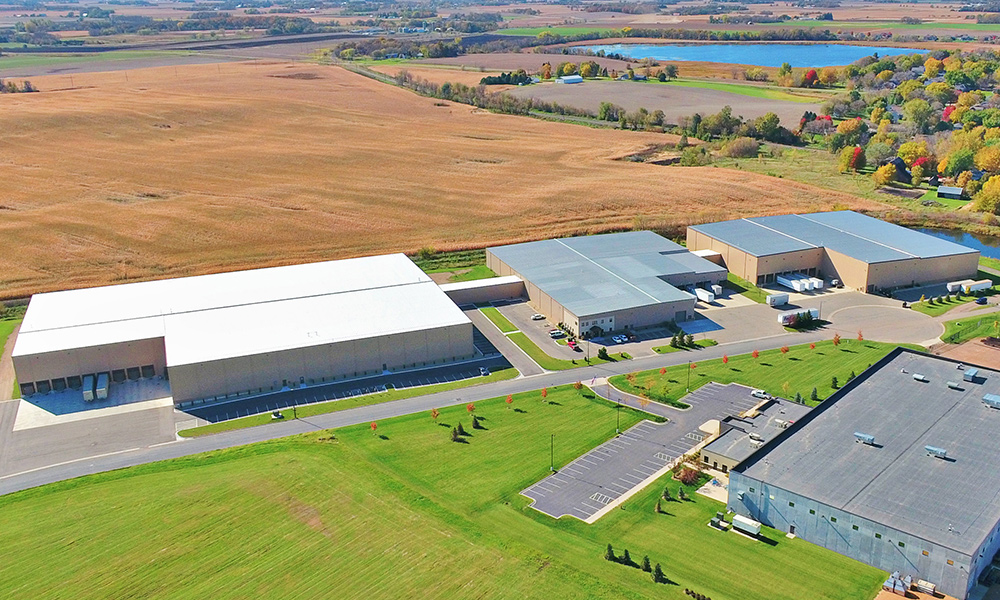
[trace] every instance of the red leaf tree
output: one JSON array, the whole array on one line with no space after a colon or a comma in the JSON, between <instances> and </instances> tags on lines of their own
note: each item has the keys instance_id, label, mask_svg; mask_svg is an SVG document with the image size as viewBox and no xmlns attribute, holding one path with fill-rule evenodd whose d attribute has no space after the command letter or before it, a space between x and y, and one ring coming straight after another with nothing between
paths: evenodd
<instances>
[{"instance_id":1,"label":"red leaf tree","mask_svg":"<svg viewBox=\"0 0 1000 600\"><path fill-rule=\"evenodd\" d=\"M818 81L818 75L816 69L811 69L804 75L803 83L805 87L813 87Z\"/></svg>"},{"instance_id":2,"label":"red leaf tree","mask_svg":"<svg viewBox=\"0 0 1000 600\"><path fill-rule=\"evenodd\" d=\"M666 374L666 369L665 367L661 367L659 370L659 373L661 376Z\"/></svg>"},{"instance_id":3,"label":"red leaf tree","mask_svg":"<svg viewBox=\"0 0 1000 600\"><path fill-rule=\"evenodd\" d=\"M547 391L547 387L543 387L541 391L541 395L543 399L547 398L548 393Z\"/></svg>"},{"instance_id":4,"label":"red leaf tree","mask_svg":"<svg viewBox=\"0 0 1000 600\"><path fill-rule=\"evenodd\" d=\"M373 433L377 430L377 424L376 422L372 422L370 425L370 427Z\"/></svg>"},{"instance_id":5,"label":"red leaf tree","mask_svg":"<svg viewBox=\"0 0 1000 600\"><path fill-rule=\"evenodd\" d=\"M841 338L838 332L833 336L832 340L832 344L833 342L834 346L839 346Z\"/></svg>"},{"instance_id":6,"label":"red leaf tree","mask_svg":"<svg viewBox=\"0 0 1000 600\"><path fill-rule=\"evenodd\" d=\"M724 354L722 358L723 365L724 364L728 364L729 360L729 356Z\"/></svg>"},{"instance_id":7,"label":"red leaf tree","mask_svg":"<svg viewBox=\"0 0 1000 600\"><path fill-rule=\"evenodd\" d=\"M810 343L810 349L813 350L816 348L816 344L814 343Z\"/></svg>"},{"instance_id":8,"label":"red leaf tree","mask_svg":"<svg viewBox=\"0 0 1000 600\"><path fill-rule=\"evenodd\" d=\"M859 342L863 342L864 340L863 334L861 330L859 330L857 334L857 339Z\"/></svg>"},{"instance_id":9,"label":"red leaf tree","mask_svg":"<svg viewBox=\"0 0 1000 600\"><path fill-rule=\"evenodd\" d=\"M789 348L787 345L781 347L780 350L783 355L785 355L789 352Z\"/></svg>"},{"instance_id":10,"label":"red leaf tree","mask_svg":"<svg viewBox=\"0 0 1000 600\"><path fill-rule=\"evenodd\" d=\"M509 408L513 401L513 398L511 394L509 394L506 399L505 401Z\"/></svg>"},{"instance_id":11,"label":"red leaf tree","mask_svg":"<svg viewBox=\"0 0 1000 600\"><path fill-rule=\"evenodd\" d=\"M475 411L475 405L472 403L468 403L466 409L467 407L467 412L471 414Z\"/></svg>"},{"instance_id":12,"label":"red leaf tree","mask_svg":"<svg viewBox=\"0 0 1000 600\"><path fill-rule=\"evenodd\" d=\"M756 349L755 348L752 352L752 356L755 360L756 359L759 357L759 351Z\"/></svg>"},{"instance_id":13,"label":"red leaf tree","mask_svg":"<svg viewBox=\"0 0 1000 600\"><path fill-rule=\"evenodd\" d=\"M432 419L436 420L439 416L440 413L439 413L438 409L435 408L431 410L430 414L432 418Z\"/></svg>"}]
</instances>

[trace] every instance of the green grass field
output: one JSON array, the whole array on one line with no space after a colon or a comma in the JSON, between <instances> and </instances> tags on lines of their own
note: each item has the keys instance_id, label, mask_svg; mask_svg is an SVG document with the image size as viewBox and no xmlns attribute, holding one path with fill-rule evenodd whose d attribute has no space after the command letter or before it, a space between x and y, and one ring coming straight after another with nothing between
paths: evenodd
<instances>
[{"instance_id":1,"label":"green grass field","mask_svg":"<svg viewBox=\"0 0 1000 600\"><path fill-rule=\"evenodd\" d=\"M612 376L609 381L618 388L637 395L645 395L654 400L670 404L677 402L685 394L689 380L692 391L711 381L727 384L733 382L763 389L773 395L791 399L799 392L809 405L817 404L809 401L812 388L816 387L821 400L834 393L831 384L834 375L842 386L852 371L857 375L897 346L878 342L843 339L836 348L831 341L818 342L814 350L807 344L790 347L788 353L783 355L779 349L760 352L756 360L749 354L729 357L728 363L724 364L722 358L694 363L697 367L689 370L687 364L668 367L662 376L658 369L635 373L632 383L626 375ZM911 348L923 350L920 346L904 345Z\"/></svg>"},{"instance_id":2,"label":"green grass field","mask_svg":"<svg viewBox=\"0 0 1000 600\"><path fill-rule=\"evenodd\" d=\"M569 360L555 358L549 355L522 332L517 331L506 336L520 348L543 369L551 371L565 370L592 365L628 360L620 353L609 354L610 361L598 358L596 352L600 346L592 344L592 353L587 363L585 353L581 355L579 359Z\"/></svg>"},{"instance_id":3,"label":"green grass field","mask_svg":"<svg viewBox=\"0 0 1000 600\"><path fill-rule=\"evenodd\" d=\"M725 286L739 294L741 294L754 301L762 304L766 303L766 297L768 293L755 285L731 273L727 274L727 280L724 284Z\"/></svg>"},{"instance_id":4,"label":"green grass field","mask_svg":"<svg viewBox=\"0 0 1000 600\"><path fill-rule=\"evenodd\" d=\"M686 79L682 78L669 82L665 82L659 85L665 85L681 87L709 89L752 97L778 101L786 101L802 103L812 103L821 102L829 98L828 94L812 92L794 93L783 88L761 86L747 84L714 82L696 79Z\"/></svg>"},{"instance_id":5,"label":"green grass field","mask_svg":"<svg viewBox=\"0 0 1000 600\"><path fill-rule=\"evenodd\" d=\"M118 51L92 53L42 54L4 54L0 59L0 69L7 69L58 65L102 62L120 60L132 60L166 56L176 56L177 52L144 51L134 50L122 50Z\"/></svg>"},{"instance_id":6,"label":"green grass field","mask_svg":"<svg viewBox=\"0 0 1000 600\"><path fill-rule=\"evenodd\" d=\"M885 575L876 569L771 530L765 530L766 544L708 528L707 521L724 505L692 493L693 501L664 503L668 514L656 515L651 508L665 485L676 495L679 484L664 478L591 526L570 518L556 521L529 508L518 491L548 474L550 435L554 435L555 464L562 465L614 434L615 407L568 387L551 390L546 404L536 392L516 395L511 409L500 399L476 403L476 414L483 416L486 430L473 430L465 407L444 408L436 422L426 413L379 422L376 435L365 425L268 442L76 479L0 498L5 525L0 531L0 577L9 596L35 599L174 598L248 598L293 600L319 598L500 598L683 599L687 587L718 600L799 600L820 595L829 600L871 599ZM627 547L635 561L648 554L677 585L654 584L644 572L602 560L608 542L620 553ZM465 443L450 442L449 429L461 421L471 434ZM629 427L640 419L633 411L623 411L622 419Z\"/></svg>"},{"instance_id":7,"label":"green grass field","mask_svg":"<svg viewBox=\"0 0 1000 600\"><path fill-rule=\"evenodd\" d=\"M397 400L515 378L519 373L513 368L493 370L488 376L398 390L393 389L380 393L300 406L294 412L291 408L280 411L286 420L295 417L302 418ZM239 418L180 431L181 437L195 437L273 423L270 411L262 414Z\"/></svg>"},{"instance_id":8,"label":"green grass field","mask_svg":"<svg viewBox=\"0 0 1000 600\"><path fill-rule=\"evenodd\" d=\"M484 265L478 265L466 270L461 270L457 272L449 278L449 282L458 282L478 280L493 278L497 277L496 273Z\"/></svg>"},{"instance_id":9,"label":"green grass field","mask_svg":"<svg viewBox=\"0 0 1000 600\"><path fill-rule=\"evenodd\" d=\"M945 323L945 333L940 337L945 343L958 344L975 339L989 336L1000 337L1000 314L989 314L985 315L971 315Z\"/></svg>"},{"instance_id":10,"label":"green grass field","mask_svg":"<svg viewBox=\"0 0 1000 600\"><path fill-rule=\"evenodd\" d=\"M486 306L479 309L489 320L495 324L500 331L506 334L519 331L517 327L512 324L505 316L501 314L497 308L490 306Z\"/></svg>"},{"instance_id":11,"label":"green grass field","mask_svg":"<svg viewBox=\"0 0 1000 600\"><path fill-rule=\"evenodd\" d=\"M964 295L960 298L954 295L952 295L950 300L944 300L931 304L929 299L922 302L916 302L911 305L912 309L930 316L938 316L946 313L956 307L975 300L977 296L969 295ZM990 273L980 270L977 274L976 280L985 279L991 279L994 283L993 287L984 291L980 294L987 296L991 296L1000 293L1000 276L994 275ZM985 264L981 257L980 264Z\"/></svg>"},{"instance_id":12,"label":"green grass field","mask_svg":"<svg viewBox=\"0 0 1000 600\"><path fill-rule=\"evenodd\" d=\"M938 197L936 189L929 189L920 197L913 201L918 204L924 201L930 200L941 204L950 209L955 210L967 206L970 201L942 197Z\"/></svg>"}]
</instances>

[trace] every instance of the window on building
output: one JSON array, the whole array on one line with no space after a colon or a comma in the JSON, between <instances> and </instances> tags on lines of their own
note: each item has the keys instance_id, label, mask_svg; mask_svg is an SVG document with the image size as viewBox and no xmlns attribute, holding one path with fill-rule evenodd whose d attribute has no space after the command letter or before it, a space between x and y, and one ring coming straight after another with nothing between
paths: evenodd
<instances>
[{"instance_id":1,"label":"window on building","mask_svg":"<svg viewBox=\"0 0 1000 600\"><path fill-rule=\"evenodd\" d=\"M706 463L710 462L710 460L708 456L707 455L703 455L703 461Z\"/></svg>"},{"instance_id":2,"label":"window on building","mask_svg":"<svg viewBox=\"0 0 1000 600\"><path fill-rule=\"evenodd\" d=\"M837 522L837 518L835 517L831 517L830 520L832 523L836 523Z\"/></svg>"},{"instance_id":3,"label":"window on building","mask_svg":"<svg viewBox=\"0 0 1000 600\"><path fill-rule=\"evenodd\" d=\"M882 539L882 535L879 533L875 533L874 535L876 539Z\"/></svg>"},{"instance_id":4,"label":"window on building","mask_svg":"<svg viewBox=\"0 0 1000 600\"><path fill-rule=\"evenodd\" d=\"M897 543L900 548L905 548L905 543L901 541Z\"/></svg>"},{"instance_id":5,"label":"window on building","mask_svg":"<svg viewBox=\"0 0 1000 600\"><path fill-rule=\"evenodd\" d=\"M857 525L852 525L852 530L857 531L859 530L859 526Z\"/></svg>"},{"instance_id":6,"label":"window on building","mask_svg":"<svg viewBox=\"0 0 1000 600\"><path fill-rule=\"evenodd\" d=\"M922 553L923 556L929 556L929 551L925 550L923 550Z\"/></svg>"},{"instance_id":7,"label":"window on building","mask_svg":"<svg viewBox=\"0 0 1000 600\"><path fill-rule=\"evenodd\" d=\"M788 506L790 507L794 507L795 506L794 502L788 502Z\"/></svg>"},{"instance_id":8,"label":"window on building","mask_svg":"<svg viewBox=\"0 0 1000 600\"><path fill-rule=\"evenodd\" d=\"M815 515L816 513L817 512L813 509L810 509L809 512L811 515Z\"/></svg>"}]
</instances>

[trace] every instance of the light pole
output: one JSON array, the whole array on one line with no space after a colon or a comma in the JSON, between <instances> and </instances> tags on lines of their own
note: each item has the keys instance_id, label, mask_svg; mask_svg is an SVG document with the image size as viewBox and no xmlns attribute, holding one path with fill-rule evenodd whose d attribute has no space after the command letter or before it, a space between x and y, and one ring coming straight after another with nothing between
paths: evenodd
<instances>
[{"instance_id":1,"label":"light pole","mask_svg":"<svg viewBox=\"0 0 1000 600\"><path fill-rule=\"evenodd\" d=\"M620 415L621 399L619 396L616 400L616 435L620 435Z\"/></svg>"},{"instance_id":2,"label":"light pole","mask_svg":"<svg viewBox=\"0 0 1000 600\"><path fill-rule=\"evenodd\" d=\"M555 472L554 465L554 432L550 438L550 472Z\"/></svg>"},{"instance_id":3,"label":"light pole","mask_svg":"<svg viewBox=\"0 0 1000 600\"><path fill-rule=\"evenodd\" d=\"M686 392L690 392L690 380L691 366L691 362L689 359L688 363L688 367L687 382Z\"/></svg>"}]
</instances>

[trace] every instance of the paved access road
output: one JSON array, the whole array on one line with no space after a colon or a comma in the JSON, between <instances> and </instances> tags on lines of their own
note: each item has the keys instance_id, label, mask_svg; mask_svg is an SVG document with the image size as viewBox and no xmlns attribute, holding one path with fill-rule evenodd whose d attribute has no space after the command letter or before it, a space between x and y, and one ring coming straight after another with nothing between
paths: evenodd
<instances>
[{"instance_id":1,"label":"paved access road","mask_svg":"<svg viewBox=\"0 0 1000 600\"><path fill-rule=\"evenodd\" d=\"M535 509L556 518L568 515L585 520L630 491L643 485L646 480L675 461L705 438L699 427L707 421L737 414L754 406L758 401L750 396L751 388L736 384L722 385L712 382L686 396L684 401L692 406L684 411L651 402L644 410L671 420L662 424L644 421L576 459L552 475L520 492L532 500ZM605 384L596 390L602 395L632 405L637 400Z\"/></svg>"}]
</instances>

